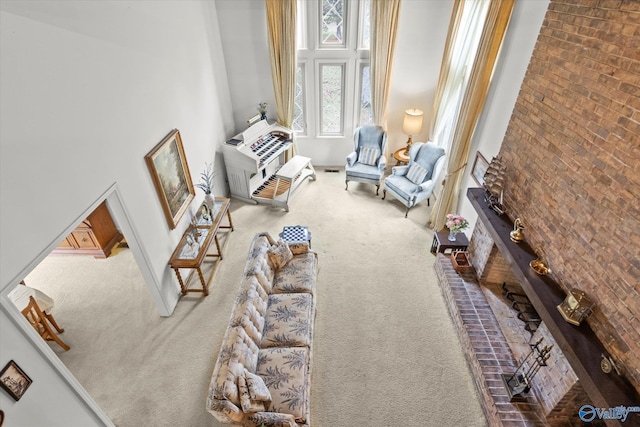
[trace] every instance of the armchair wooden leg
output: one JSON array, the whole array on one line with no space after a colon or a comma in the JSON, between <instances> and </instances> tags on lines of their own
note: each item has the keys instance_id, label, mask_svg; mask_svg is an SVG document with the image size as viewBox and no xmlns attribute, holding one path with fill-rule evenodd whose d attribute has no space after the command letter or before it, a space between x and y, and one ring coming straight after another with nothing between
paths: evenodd
<instances>
[{"instance_id":1,"label":"armchair wooden leg","mask_svg":"<svg viewBox=\"0 0 640 427\"><path fill-rule=\"evenodd\" d=\"M376 185L376 196L380 195L379 194L379 191L380 185Z\"/></svg>"},{"instance_id":2,"label":"armchair wooden leg","mask_svg":"<svg viewBox=\"0 0 640 427\"><path fill-rule=\"evenodd\" d=\"M405 214L405 218L407 218L408 214L410 208L408 207L407 206Z\"/></svg>"},{"instance_id":3,"label":"armchair wooden leg","mask_svg":"<svg viewBox=\"0 0 640 427\"><path fill-rule=\"evenodd\" d=\"M382 200L384 200L386 196L386 189L383 189L383 195Z\"/></svg>"},{"instance_id":4,"label":"armchair wooden leg","mask_svg":"<svg viewBox=\"0 0 640 427\"><path fill-rule=\"evenodd\" d=\"M345 180L345 190L348 190L348 180Z\"/></svg>"},{"instance_id":5,"label":"armchair wooden leg","mask_svg":"<svg viewBox=\"0 0 640 427\"><path fill-rule=\"evenodd\" d=\"M427 198L427 205L430 206L430 198L431 197Z\"/></svg>"}]
</instances>

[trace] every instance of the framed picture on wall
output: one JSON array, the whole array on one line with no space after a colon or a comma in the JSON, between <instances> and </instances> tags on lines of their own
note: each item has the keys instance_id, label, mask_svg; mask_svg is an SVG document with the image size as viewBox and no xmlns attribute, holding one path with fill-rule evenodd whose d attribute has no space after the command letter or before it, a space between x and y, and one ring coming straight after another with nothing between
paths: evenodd
<instances>
[{"instance_id":1,"label":"framed picture on wall","mask_svg":"<svg viewBox=\"0 0 640 427\"><path fill-rule=\"evenodd\" d=\"M487 170L489 163L479 151L477 151L475 159L471 171L471 175L476 182L480 187L484 186L484 176Z\"/></svg>"},{"instance_id":2,"label":"framed picture on wall","mask_svg":"<svg viewBox=\"0 0 640 427\"><path fill-rule=\"evenodd\" d=\"M32 381L13 360L10 360L0 372L0 385L11 397L17 401L23 396L30 385L31 385Z\"/></svg>"},{"instance_id":3,"label":"framed picture on wall","mask_svg":"<svg viewBox=\"0 0 640 427\"><path fill-rule=\"evenodd\" d=\"M186 160L179 130L174 129L144 157L151 175L170 229L174 229L195 196L195 192Z\"/></svg>"}]
</instances>

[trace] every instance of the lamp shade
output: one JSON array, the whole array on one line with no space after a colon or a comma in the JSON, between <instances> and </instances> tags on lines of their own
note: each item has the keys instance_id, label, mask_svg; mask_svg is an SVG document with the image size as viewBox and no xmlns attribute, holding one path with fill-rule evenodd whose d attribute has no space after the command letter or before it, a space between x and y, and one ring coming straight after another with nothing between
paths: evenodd
<instances>
[{"instance_id":1,"label":"lamp shade","mask_svg":"<svg viewBox=\"0 0 640 427\"><path fill-rule=\"evenodd\" d=\"M416 135L421 132L423 117L423 111L416 109L407 109L405 113L403 124L403 132L408 135Z\"/></svg>"}]
</instances>

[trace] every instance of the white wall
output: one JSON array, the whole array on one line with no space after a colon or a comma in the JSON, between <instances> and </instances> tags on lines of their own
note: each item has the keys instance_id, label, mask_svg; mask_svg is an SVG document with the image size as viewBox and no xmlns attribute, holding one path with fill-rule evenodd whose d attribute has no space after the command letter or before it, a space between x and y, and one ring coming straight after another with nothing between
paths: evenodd
<instances>
[{"instance_id":1,"label":"white wall","mask_svg":"<svg viewBox=\"0 0 640 427\"><path fill-rule=\"evenodd\" d=\"M233 132L230 102L214 3L203 1L1 1L0 6L0 93L0 236L0 301L3 305L0 320L0 366L14 358L35 381L23 399L15 403L1 391L0 403L7 414L8 425L74 425L76 419L87 420L80 425L101 425L88 406L83 410L77 406L90 405L69 383L67 370L41 362L53 356L6 318L14 313L4 296L69 228L78 223L87 209L115 185L139 245L136 258L157 299L159 314L170 315L177 301L179 288L174 274L166 265L187 224L186 216L174 231L169 229L143 157L173 128L180 129L192 177L196 182L205 162L220 161L215 149ZM225 193L223 174L219 174L216 193ZM195 204L204 197L198 190Z\"/></svg>"},{"instance_id":2,"label":"white wall","mask_svg":"<svg viewBox=\"0 0 640 427\"><path fill-rule=\"evenodd\" d=\"M494 74L491 86L484 109L473 136L471 152L459 200L459 207L458 212L470 221L470 226L465 232L469 237L478 217L466 196L466 188L479 186L470 175L471 168L477 151L481 152L488 161L498 154L525 74L550 0L526 0L516 2Z\"/></svg>"}]
</instances>

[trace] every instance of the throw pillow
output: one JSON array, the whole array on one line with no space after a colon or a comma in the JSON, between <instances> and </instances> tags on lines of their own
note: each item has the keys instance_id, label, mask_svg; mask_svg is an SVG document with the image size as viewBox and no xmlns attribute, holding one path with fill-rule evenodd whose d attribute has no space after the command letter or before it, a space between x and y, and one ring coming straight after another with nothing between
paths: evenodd
<instances>
[{"instance_id":1,"label":"throw pillow","mask_svg":"<svg viewBox=\"0 0 640 427\"><path fill-rule=\"evenodd\" d=\"M244 413L252 413L261 412L266 410L266 405L264 401L257 401L251 399L245 376L239 375L237 378L238 385L238 389L240 397L241 408Z\"/></svg>"},{"instance_id":2,"label":"throw pillow","mask_svg":"<svg viewBox=\"0 0 640 427\"><path fill-rule=\"evenodd\" d=\"M375 148L367 147L361 147L359 153L358 162L368 165L375 166L379 156L380 150Z\"/></svg>"},{"instance_id":3,"label":"throw pillow","mask_svg":"<svg viewBox=\"0 0 640 427\"><path fill-rule=\"evenodd\" d=\"M258 375L254 374L249 371L245 369L244 371L244 375L248 389L251 400L266 402L271 402L271 395L267 387L262 378Z\"/></svg>"},{"instance_id":4,"label":"throw pillow","mask_svg":"<svg viewBox=\"0 0 640 427\"><path fill-rule=\"evenodd\" d=\"M293 255L287 243L280 239L268 250L269 258L275 269L279 269L283 267L286 263L292 259Z\"/></svg>"},{"instance_id":5,"label":"throw pillow","mask_svg":"<svg viewBox=\"0 0 640 427\"><path fill-rule=\"evenodd\" d=\"M289 244L289 247L293 255L297 255L302 254L309 252L309 246L308 242L299 242L295 243Z\"/></svg>"},{"instance_id":6,"label":"throw pillow","mask_svg":"<svg viewBox=\"0 0 640 427\"><path fill-rule=\"evenodd\" d=\"M406 176L410 181L419 186L424 180L426 176L427 172L423 167L416 163L413 163L409 169Z\"/></svg>"}]
</instances>

